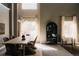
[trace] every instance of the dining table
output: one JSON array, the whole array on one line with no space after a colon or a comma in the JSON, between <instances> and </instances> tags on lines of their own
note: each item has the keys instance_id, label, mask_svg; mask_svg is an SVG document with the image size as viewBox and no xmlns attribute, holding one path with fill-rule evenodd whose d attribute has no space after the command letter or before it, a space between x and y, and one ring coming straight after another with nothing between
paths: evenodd
<instances>
[{"instance_id":1,"label":"dining table","mask_svg":"<svg viewBox=\"0 0 79 59\"><path fill-rule=\"evenodd\" d=\"M35 37L25 37L25 41L24 39L23 41L21 36L19 37L17 37L5 42L3 41L4 42L0 42L0 44L5 44L3 45L8 44L21 44L23 47L23 55L25 55L25 47L29 41L31 41L35 39Z\"/></svg>"}]
</instances>

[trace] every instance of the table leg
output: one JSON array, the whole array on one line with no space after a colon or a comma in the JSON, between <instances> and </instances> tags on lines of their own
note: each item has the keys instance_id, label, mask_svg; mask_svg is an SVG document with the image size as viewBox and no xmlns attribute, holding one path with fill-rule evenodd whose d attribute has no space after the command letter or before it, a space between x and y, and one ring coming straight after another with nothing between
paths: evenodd
<instances>
[{"instance_id":1,"label":"table leg","mask_svg":"<svg viewBox=\"0 0 79 59\"><path fill-rule=\"evenodd\" d=\"M25 56L25 44L23 44L23 56Z\"/></svg>"}]
</instances>

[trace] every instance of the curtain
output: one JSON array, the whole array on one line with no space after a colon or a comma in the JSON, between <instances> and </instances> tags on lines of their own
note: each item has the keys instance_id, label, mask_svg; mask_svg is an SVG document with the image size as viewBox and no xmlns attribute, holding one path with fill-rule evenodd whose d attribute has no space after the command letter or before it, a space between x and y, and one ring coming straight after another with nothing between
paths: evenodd
<instances>
[{"instance_id":1,"label":"curtain","mask_svg":"<svg viewBox=\"0 0 79 59\"><path fill-rule=\"evenodd\" d=\"M72 16L68 17L66 16L62 16L62 30L61 35L63 40L66 40L75 39L76 42L77 40L77 27L76 16Z\"/></svg>"}]
</instances>

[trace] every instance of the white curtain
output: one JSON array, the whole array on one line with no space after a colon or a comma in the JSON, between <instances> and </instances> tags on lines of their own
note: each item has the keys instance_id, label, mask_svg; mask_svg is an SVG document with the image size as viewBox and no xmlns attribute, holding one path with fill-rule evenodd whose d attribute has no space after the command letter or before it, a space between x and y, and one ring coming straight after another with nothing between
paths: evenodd
<instances>
[{"instance_id":1,"label":"white curtain","mask_svg":"<svg viewBox=\"0 0 79 59\"><path fill-rule=\"evenodd\" d=\"M61 33L61 36L62 36L63 40L75 39L75 41L77 41L77 21L76 21L76 16L74 16L72 18L68 18L67 16L65 17L65 16L62 16L62 33ZM66 17L67 17L67 18Z\"/></svg>"}]
</instances>

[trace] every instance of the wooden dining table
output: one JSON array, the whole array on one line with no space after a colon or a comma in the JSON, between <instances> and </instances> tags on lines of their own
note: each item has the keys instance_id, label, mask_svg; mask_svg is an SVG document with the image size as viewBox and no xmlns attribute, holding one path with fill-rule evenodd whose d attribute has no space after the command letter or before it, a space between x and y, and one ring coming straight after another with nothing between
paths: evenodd
<instances>
[{"instance_id":1,"label":"wooden dining table","mask_svg":"<svg viewBox=\"0 0 79 59\"><path fill-rule=\"evenodd\" d=\"M9 43L7 44L27 44L30 40L31 42L31 38L25 38L25 40L22 40L22 37L17 37L15 38L5 42L1 42L1 43L5 44Z\"/></svg>"},{"instance_id":2,"label":"wooden dining table","mask_svg":"<svg viewBox=\"0 0 79 59\"><path fill-rule=\"evenodd\" d=\"M3 41L4 42L0 42L0 44L21 44L23 47L23 55L25 55L25 46L29 41L33 41L31 40L36 38L34 38L26 37L25 40L22 40L22 37L17 37L15 38L5 42Z\"/></svg>"}]
</instances>

